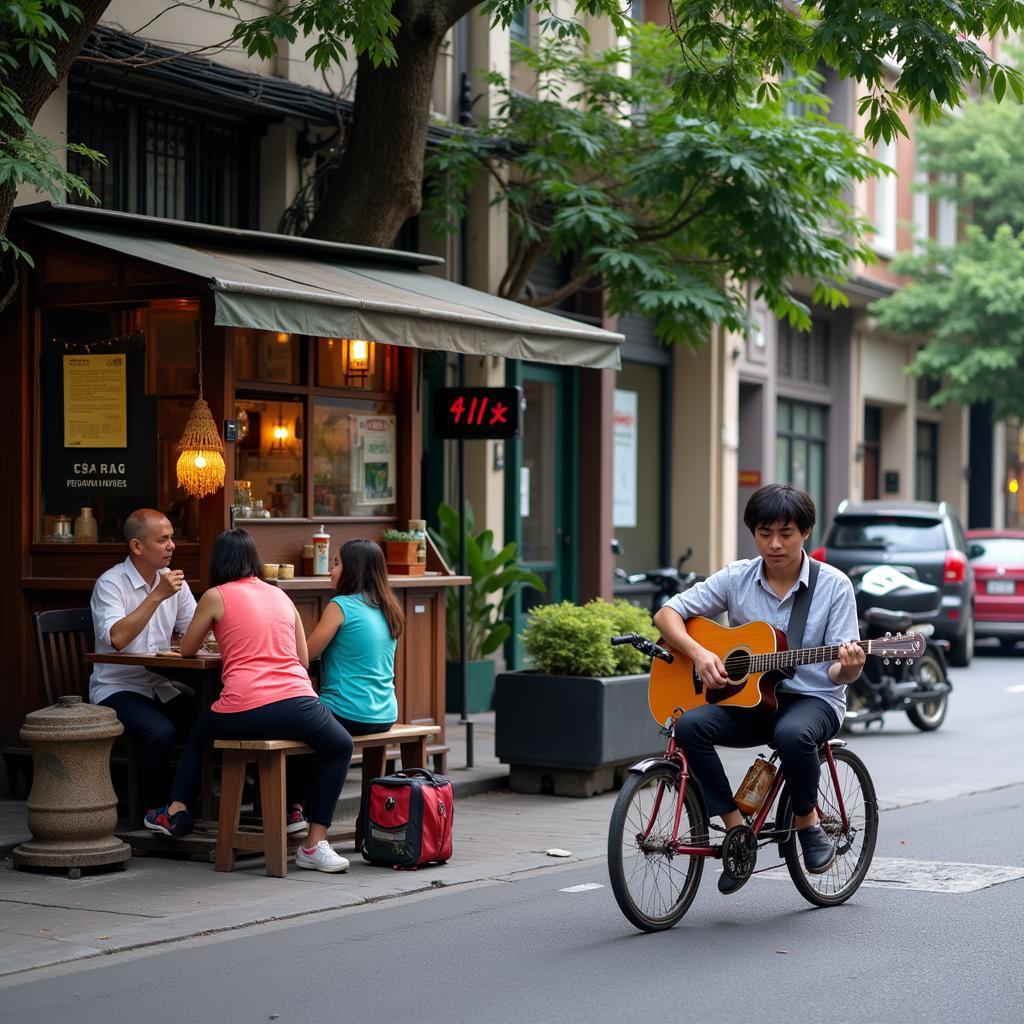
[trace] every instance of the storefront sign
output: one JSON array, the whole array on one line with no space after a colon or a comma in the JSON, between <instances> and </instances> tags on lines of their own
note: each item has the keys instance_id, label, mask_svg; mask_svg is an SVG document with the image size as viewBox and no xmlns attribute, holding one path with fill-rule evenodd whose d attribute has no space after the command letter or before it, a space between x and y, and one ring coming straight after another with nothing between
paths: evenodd
<instances>
[{"instance_id":1,"label":"storefront sign","mask_svg":"<svg viewBox=\"0 0 1024 1024\"><path fill-rule=\"evenodd\" d=\"M637 468L638 446L638 392L615 389L614 393L613 432L613 525L617 527L637 527Z\"/></svg>"},{"instance_id":2,"label":"storefront sign","mask_svg":"<svg viewBox=\"0 0 1024 1024\"><path fill-rule=\"evenodd\" d=\"M392 415L361 415L354 418L354 436L351 489L356 498L356 503L362 505L395 504L395 492L396 466L396 418Z\"/></svg>"},{"instance_id":3,"label":"storefront sign","mask_svg":"<svg viewBox=\"0 0 1024 1024\"><path fill-rule=\"evenodd\" d=\"M738 487L754 487L756 488L761 486L762 476L760 470L738 470Z\"/></svg>"},{"instance_id":4,"label":"storefront sign","mask_svg":"<svg viewBox=\"0 0 1024 1024\"><path fill-rule=\"evenodd\" d=\"M433 394L434 408L434 429L436 437L452 439L503 439L520 437L521 430L522 387L487 388L483 387L438 388Z\"/></svg>"},{"instance_id":5,"label":"storefront sign","mask_svg":"<svg viewBox=\"0 0 1024 1024\"><path fill-rule=\"evenodd\" d=\"M99 355L63 355L64 448L84 449L114 449L127 447L126 353L115 353Z\"/></svg>"}]
</instances>

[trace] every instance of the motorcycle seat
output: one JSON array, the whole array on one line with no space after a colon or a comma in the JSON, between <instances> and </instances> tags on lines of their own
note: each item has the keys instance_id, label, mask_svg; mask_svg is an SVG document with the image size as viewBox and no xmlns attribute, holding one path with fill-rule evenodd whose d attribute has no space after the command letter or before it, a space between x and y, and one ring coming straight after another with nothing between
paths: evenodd
<instances>
[{"instance_id":1,"label":"motorcycle seat","mask_svg":"<svg viewBox=\"0 0 1024 1024\"><path fill-rule=\"evenodd\" d=\"M908 612L896 611L875 607L870 607L864 613L864 619L868 626L879 629L888 631L905 632L910 629L913 624L913 618Z\"/></svg>"}]
</instances>

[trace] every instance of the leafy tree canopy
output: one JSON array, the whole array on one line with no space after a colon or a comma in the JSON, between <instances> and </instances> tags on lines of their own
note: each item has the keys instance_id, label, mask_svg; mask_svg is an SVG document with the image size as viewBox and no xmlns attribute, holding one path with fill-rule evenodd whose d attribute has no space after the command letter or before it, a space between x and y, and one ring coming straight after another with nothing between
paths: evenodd
<instances>
[{"instance_id":1,"label":"leafy tree canopy","mask_svg":"<svg viewBox=\"0 0 1024 1024\"><path fill-rule=\"evenodd\" d=\"M958 244L948 249L932 244L919 253L906 255L895 262L894 269L911 277L911 283L871 307L882 329L919 336L927 341L908 370L917 376L928 376L942 382L932 404L953 400L965 405L991 401L996 418L1014 415L1024 418L1024 181L1018 169L1024 164L1024 108L986 102L972 106L921 133L917 141L923 152L923 167L933 175L927 189L932 197L950 200L971 213L972 220Z\"/></svg>"},{"instance_id":2,"label":"leafy tree canopy","mask_svg":"<svg viewBox=\"0 0 1024 1024\"><path fill-rule=\"evenodd\" d=\"M497 74L490 77L499 97L494 118L476 130L459 130L427 159L432 191L427 208L448 230L456 231L482 167L494 182L495 202L507 203L511 230L510 260L499 293L537 305L556 305L577 291L599 287L607 290L609 309L653 318L663 341L702 343L712 322L740 330L746 326L746 282L752 282L776 314L805 329L810 325L809 309L790 290L796 275L814 281L813 301L838 306L846 301L838 287L853 257L871 258L861 239L864 227L842 200L853 184L880 170L846 130L823 116L827 103L808 78L786 82L777 101L749 102L725 120L682 116L674 106L669 74L677 58L667 36L652 27L636 32L630 48L586 55L573 41L553 40L518 54L539 82L534 98L517 92ZM574 269L568 282L551 293L533 296L527 288L531 273L543 257L569 258ZM799 118L786 113L785 100L798 100L811 111ZM630 61L633 74L621 73Z\"/></svg>"}]
</instances>

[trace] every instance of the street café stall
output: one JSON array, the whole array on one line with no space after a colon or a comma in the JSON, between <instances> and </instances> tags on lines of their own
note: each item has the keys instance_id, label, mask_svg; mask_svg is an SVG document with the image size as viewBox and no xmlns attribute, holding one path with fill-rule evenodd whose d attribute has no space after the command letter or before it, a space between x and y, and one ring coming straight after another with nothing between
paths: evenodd
<instances>
[{"instance_id":1,"label":"street caf\u00e9 stall","mask_svg":"<svg viewBox=\"0 0 1024 1024\"><path fill-rule=\"evenodd\" d=\"M0 637L8 662L0 705L0 741L6 752L19 747L18 731L26 713L45 705L31 616L38 610L87 606L95 578L125 556L121 530L125 515L138 506L155 506L171 518L178 542L174 562L197 594L203 590L209 552L215 536L235 522L252 533L264 562L283 566L278 583L293 599L308 631L332 595L327 577L313 574L310 546L322 525L334 552L350 537L372 537L422 517L420 468L423 434L422 353L437 351L616 369L621 336L455 284L428 272L442 262L437 258L67 206L40 205L18 210L10 232L36 265L22 267L19 293L0 320L7 443L0 445L0 479L14 494L0 525ZM408 623L395 661L400 720L441 725L433 753L444 754L444 593L462 582L427 541L426 574L392 576ZM224 449L179 457L211 432ZM223 487L215 481L224 458Z\"/></svg>"}]
</instances>

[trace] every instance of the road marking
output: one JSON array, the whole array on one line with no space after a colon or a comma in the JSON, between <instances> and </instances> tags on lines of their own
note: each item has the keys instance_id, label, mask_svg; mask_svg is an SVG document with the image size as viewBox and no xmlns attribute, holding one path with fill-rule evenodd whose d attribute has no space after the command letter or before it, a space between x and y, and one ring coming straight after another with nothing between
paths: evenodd
<instances>
[{"instance_id":1,"label":"road marking","mask_svg":"<svg viewBox=\"0 0 1024 1024\"><path fill-rule=\"evenodd\" d=\"M1018 684L1020 685L1009 686L1005 688L1007 693L1024 693L1024 684Z\"/></svg>"},{"instance_id":2,"label":"road marking","mask_svg":"<svg viewBox=\"0 0 1024 1024\"><path fill-rule=\"evenodd\" d=\"M960 894L973 892L999 884L1024 878L1024 867L973 864L954 862L921 861L898 858L874 857L863 886L939 893ZM788 880L790 876L780 867L765 872L765 877Z\"/></svg>"},{"instance_id":3,"label":"road marking","mask_svg":"<svg viewBox=\"0 0 1024 1024\"><path fill-rule=\"evenodd\" d=\"M559 891L569 893L577 893L604 888L603 884L590 882L592 883L584 883L560 889Z\"/></svg>"}]
</instances>

